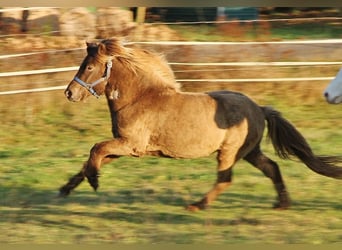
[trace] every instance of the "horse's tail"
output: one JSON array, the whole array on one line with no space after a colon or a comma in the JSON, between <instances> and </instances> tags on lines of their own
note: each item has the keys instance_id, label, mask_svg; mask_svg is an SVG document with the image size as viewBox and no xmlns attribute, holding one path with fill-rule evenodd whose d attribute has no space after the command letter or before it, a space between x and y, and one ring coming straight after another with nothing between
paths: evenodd
<instances>
[{"instance_id":1,"label":"horse's tail","mask_svg":"<svg viewBox=\"0 0 342 250\"><path fill-rule=\"evenodd\" d=\"M284 159L288 159L292 156L295 156L299 159L308 167L313 171L317 173L325 176L334 178L338 179L342 179L342 167L333 164L342 163L342 158L335 156L316 156L304 138L295 127L282 117L280 113L270 107L261 107L265 115L267 122L268 132L268 136L271 140L275 150L279 157Z\"/></svg>"}]
</instances>

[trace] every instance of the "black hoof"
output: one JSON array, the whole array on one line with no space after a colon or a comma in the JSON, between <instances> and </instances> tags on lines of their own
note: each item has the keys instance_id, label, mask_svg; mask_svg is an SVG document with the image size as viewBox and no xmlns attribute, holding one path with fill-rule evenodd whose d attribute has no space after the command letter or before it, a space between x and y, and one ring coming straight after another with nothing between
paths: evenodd
<instances>
[{"instance_id":1,"label":"black hoof","mask_svg":"<svg viewBox=\"0 0 342 250\"><path fill-rule=\"evenodd\" d=\"M60 188L58 197L62 197L60 198L65 197L66 197L70 194L70 190L63 186L64 187Z\"/></svg>"},{"instance_id":2,"label":"black hoof","mask_svg":"<svg viewBox=\"0 0 342 250\"><path fill-rule=\"evenodd\" d=\"M91 186L94 190L95 191L97 191L98 187L99 187L98 176L94 176L96 177L88 177L88 181Z\"/></svg>"},{"instance_id":3,"label":"black hoof","mask_svg":"<svg viewBox=\"0 0 342 250\"><path fill-rule=\"evenodd\" d=\"M278 210L285 210L289 209L291 205L290 204L289 202L281 202L283 203L277 202L279 203L275 203L273 206L273 209Z\"/></svg>"}]
</instances>

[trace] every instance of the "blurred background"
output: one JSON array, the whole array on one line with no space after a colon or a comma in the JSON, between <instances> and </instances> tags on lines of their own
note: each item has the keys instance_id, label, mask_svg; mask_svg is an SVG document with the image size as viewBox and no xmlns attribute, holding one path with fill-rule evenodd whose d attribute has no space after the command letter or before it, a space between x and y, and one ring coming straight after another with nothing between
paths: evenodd
<instances>
[{"instance_id":1,"label":"blurred background","mask_svg":"<svg viewBox=\"0 0 342 250\"><path fill-rule=\"evenodd\" d=\"M145 47L165 54L185 90L204 90L222 88L239 88L250 90L248 83L258 84L262 89L267 82L267 90L272 90L274 85L305 89L300 97L310 99L311 92L314 101L321 99L321 90L337 72L340 66L342 25L341 8L256 8L252 7L180 8L100 8L96 7L62 8L8 8L0 8L0 71L0 91L25 90L29 93L31 89L64 86L72 77L85 54L85 41L118 36L135 46ZM55 94L47 91L46 95Z\"/></svg>"},{"instance_id":2,"label":"blurred background","mask_svg":"<svg viewBox=\"0 0 342 250\"><path fill-rule=\"evenodd\" d=\"M184 8L126 8L114 7L110 8L88 7L66 8L0 8L0 113L2 117L13 117L13 112L22 117L30 117L26 122L35 117L47 104L64 103L63 90L73 77L85 55L85 41L108 38L114 36L122 37L130 46L139 46L159 52L165 55L174 71L177 79L182 85L184 91L205 91L217 89L229 89L243 92L258 102L270 104L274 101L282 101L304 105L325 105L321 92L339 70L342 60L342 25L341 9L337 8L240 7Z\"/></svg>"},{"instance_id":3,"label":"blurred background","mask_svg":"<svg viewBox=\"0 0 342 250\"><path fill-rule=\"evenodd\" d=\"M218 204L208 215L200 214L194 217L175 210L207 191L214 179L215 159L211 157L199 161L137 160L122 160L114 167L105 168L101 191L96 198L88 185L82 185L71 200L52 200L61 185L80 169L93 143L112 138L111 125L105 97L98 99L91 97L83 103L69 103L63 94L65 87L73 78L86 53L84 42L116 36L122 37L128 46L137 46L165 54L184 91L206 91L224 89L243 92L259 104L272 106L279 111L301 131L317 154L342 155L342 105L328 105L321 94L342 66L342 11L338 8L219 7L213 8L128 8L118 7L38 8L0 8L0 225L7 230L0 234L0 242L63 242L92 242L94 235L97 241L146 242L241 242L302 243L341 242L341 207L340 182L319 176L302 167L297 168L298 162L280 161L294 198L295 208L282 217L269 211L273 197L272 186L263 187L264 180L251 167L240 171L235 195L229 192ZM231 225L239 225L242 229L223 234L222 227L229 231ZM272 146L268 144L263 147L269 155L273 154ZM196 171L184 167L195 163ZM96 214L89 213L90 206ZM195 182L205 184L196 187Z\"/></svg>"}]
</instances>

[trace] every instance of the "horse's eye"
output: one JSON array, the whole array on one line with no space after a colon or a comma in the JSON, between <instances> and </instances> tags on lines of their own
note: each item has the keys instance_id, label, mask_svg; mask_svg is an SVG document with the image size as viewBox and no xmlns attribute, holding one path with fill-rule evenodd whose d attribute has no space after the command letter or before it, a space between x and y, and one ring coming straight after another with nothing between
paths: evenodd
<instances>
[{"instance_id":1,"label":"horse's eye","mask_svg":"<svg viewBox=\"0 0 342 250\"><path fill-rule=\"evenodd\" d=\"M88 65L87 68L88 71L92 71L94 68L94 66L92 65Z\"/></svg>"}]
</instances>

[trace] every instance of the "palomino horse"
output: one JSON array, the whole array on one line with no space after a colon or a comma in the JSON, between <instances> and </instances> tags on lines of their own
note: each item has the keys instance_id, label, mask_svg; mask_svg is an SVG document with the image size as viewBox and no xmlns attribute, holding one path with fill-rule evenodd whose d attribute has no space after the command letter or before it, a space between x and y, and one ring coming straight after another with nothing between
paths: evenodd
<instances>
[{"instance_id":1,"label":"palomino horse","mask_svg":"<svg viewBox=\"0 0 342 250\"><path fill-rule=\"evenodd\" d=\"M337 104L342 103L342 70L341 68L336 76L330 83L327 87L324 92L324 96L325 96L327 102L331 104Z\"/></svg>"},{"instance_id":2,"label":"palomino horse","mask_svg":"<svg viewBox=\"0 0 342 250\"><path fill-rule=\"evenodd\" d=\"M265 156L260 148L266 119L268 126L268 135L271 139L276 151L281 158L297 157L315 172L330 177L342 179L342 168L332 165L341 159L336 157L316 156L301 134L275 110L269 107L261 107L242 94L229 91L218 91L206 93L191 93L181 92L172 71L163 57L144 50L124 47L118 39L108 39L98 43L87 43L87 54L76 75L64 92L69 101L81 101L92 94L96 96L106 95L112 119L113 139L95 144L90 151L90 155L80 172L75 175L60 190L60 195L65 196L86 178L94 189L98 189L98 177L101 166L113 159L123 156L137 156L150 155L177 158L193 158L207 156L216 151L218 164L216 182L211 190L200 201L187 206L192 211L205 208L232 182L232 167L239 159L243 158L261 171L273 181L278 197L274 208L285 209L290 206L290 200L277 163Z\"/></svg>"}]
</instances>

